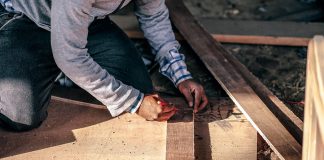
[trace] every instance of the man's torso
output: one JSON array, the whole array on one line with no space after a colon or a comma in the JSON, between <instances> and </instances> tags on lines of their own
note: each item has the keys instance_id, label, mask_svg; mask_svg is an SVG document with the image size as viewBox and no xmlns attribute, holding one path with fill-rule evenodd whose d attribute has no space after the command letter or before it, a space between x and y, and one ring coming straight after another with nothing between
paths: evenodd
<instances>
[{"instance_id":1,"label":"man's torso","mask_svg":"<svg viewBox=\"0 0 324 160\"><path fill-rule=\"evenodd\" d=\"M39 0L35 1L25 0L0 0L1 2L4 6L9 12L19 12L23 13L32 20L39 26L47 30L50 30L50 26L51 8L52 0ZM92 3L92 5L91 16L96 17L105 16L115 11L122 2L124 0L92 0L93 2L89 0L80 0L80 4L83 1L88 3ZM129 4L131 0L125 0L122 6L120 7L122 8L128 4ZM70 3L76 3L74 2L70 1L72 2Z\"/></svg>"}]
</instances>

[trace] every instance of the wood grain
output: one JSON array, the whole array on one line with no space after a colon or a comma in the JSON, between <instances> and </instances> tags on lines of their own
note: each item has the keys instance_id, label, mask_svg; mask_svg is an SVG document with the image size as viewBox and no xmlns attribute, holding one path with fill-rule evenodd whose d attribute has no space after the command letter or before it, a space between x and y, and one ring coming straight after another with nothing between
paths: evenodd
<instances>
[{"instance_id":1,"label":"wood grain","mask_svg":"<svg viewBox=\"0 0 324 160\"><path fill-rule=\"evenodd\" d=\"M0 159L17 160L31 159L36 160L52 159L56 160L68 159L91 160L95 159L100 160L114 160L118 159L123 160L132 159L139 160L144 159L161 160L165 160L166 134L167 124L164 122L149 122L136 115L125 114L115 118L111 117L106 109L99 109L86 106L60 102L55 100L51 102L48 110L49 116L45 122L41 126L41 127L31 131L21 133L9 132L0 128Z\"/></svg>"},{"instance_id":2,"label":"wood grain","mask_svg":"<svg viewBox=\"0 0 324 160\"><path fill-rule=\"evenodd\" d=\"M193 110L187 106L186 102L181 98L166 98L166 100L175 104L179 108L179 112L169 120L167 124L166 145L166 150L165 154L167 160L181 160L194 159L194 129ZM53 91L52 100L65 103L83 106L86 106L94 108L99 108L103 109L107 108L101 104L97 101L89 94L83 90L79 88L68 88L68 89L64 87L56 86Z\"/></svg>"},{"instance_id":3,"label":"wood grain","mask_svg":"<svg viewBox=\"0 0 324 160\"><path fill-rule=\"evenodd\" d=\"M202 28L187 9L181 0L167 0L167 5L170 10L170 15L174 24L193 49L203 62L207 68L221 85L230 97L254 127L266 141L278 156L282 159L301 159L301 146L280 122L273 114L242 76L224 55L225 54L230 54L217 42L210 35L204 28Z\"/></svg>"},{"instance_id":4,"label":"wood grain","mask_svg":"<svg viewBox=\"0 0 324 160\"><path fill-rule=\"evenodd\" d=\"M278 45L289 46L307 46L311 38L315 35L324 33L324 23L287 22L267 21L236 20L222 20L214 18L202 17L197 17L199 23L211 34L213 38L220 42L229 43L254 44ZM134 38L142 38L144 37L138 26L138 22L135 16L109 16L118 26L122 28L129 37ZM183 40L183 37L176 32L176 36L178 40Z\"/></svg>"},{"instance_id":5,"label":"wood grain","mask_svg":"<svg viewBox=\"0 0 324 160\"><path fill-rule=\"evenodd\" d=\"M116 118L112 118L107 111L106 107L102 105L86 92L79 88L75 88L55 87L49 109L49 117L40 128L29 132L19 133L13 133L0 129L0 141L3 143L0 146L0 157L6 159L22 159L26 158L37 159L107 159L145 159L195 159L199 160L224 159L228 160L233 159L255 159L256 155L256 132L251 125L228 98L210 98L211 105L205 110L195 115L195 122L193 125L192 113L192 109L187 107L186 101L182 98L167 98L165 99L175 104L183 111L167 123L151 122L144 121L139 117L134 115L126 114ZM157 134L150 138L144 138L142 135L151 134ZM136 132L134 136L132 132Z\"/></svg>"},{"instance_id":6,"label":"wood grain","mask_svg":"<svg viewBox=\"0 0 324 160\"><path fill-rule=\"evenodd\" d=\"M307 60L307 69L306 88L304 120L305 124L304 127L303 156L303 160L314 160L312 159L320 160L324 160L324 98L324 36L315 36L313 40L309 44Z\"/></svg>"},{"instance_id":7,"label":"wood grain","mask_svg":"<svg viewBox=\"0 0 324 160\"><path fill-rule=\"evenodd\" d=\"M197 160L210 160L214 159L219 160L235 160L239 159L250 160L256 160L257 156L257 132L245 117L238 109L233 103L230 99L219 99L221 100L211 102L212 104L207 110L201 113L197 113L195 116L195 154Z\"/></svg>"}]
</instances>

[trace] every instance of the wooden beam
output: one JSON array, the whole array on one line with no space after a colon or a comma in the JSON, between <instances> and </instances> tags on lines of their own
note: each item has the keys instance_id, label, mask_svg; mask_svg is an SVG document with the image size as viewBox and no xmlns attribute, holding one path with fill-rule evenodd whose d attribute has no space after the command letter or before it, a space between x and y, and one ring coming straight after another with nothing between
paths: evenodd
<instances>
[{"instance_id":1,"label":"wooden beam","mask_svg":"<svg viewBox=\"0 0 324 160\"><path fill-rule=\"evenodd\" d=\"M170 15L173 22L181 34L187 41L214 77L221 85L230 97L251 123L254 127L266 141L278 156L282 159L301 159L301 146L280 122L273 114L262 100L249 85L239 72L235 68L231 63L224 55L229 54L218 42L214 40L210 34L205 29L200 26L185 6L181 0L167 0L167 5L170 10Z\"/></svg>"},{"instance_id":2,"label":"wooden beam","mask_svg":"<svg viewBox=\"0 0 324 160\"><path fill-rule=\"evenodd\" d=\"M257 160L257 132L245 117L234 104L229 98L221 98L217 100L212 99L210 103L211 105L202 112L200 112L195 115L195 155L197 160L210 160L214 159L221 160L235 160L239 159L246 160Z\"/></svg>"},{"instance_id":3,"label":"wooden beam","mask_svg":"<svg viewBox=\"0 0 324 160\"><path fill-rule=\"evenodd\" d=\"M249 21L223 21L210 18L201 18L202 24L206 27L208 31L212 33L216 32L220 32L226 34L231 34L231 33L236 35L244 33L244 34L252 34L259 35L266 34L274 36L286 35L291 37L298 36L303 36L312 37L313 34L320 33L324 32L324 24L297 23L293 22L271 22ZM260 82L257 77L250 73L250 71L235 58L231 56L227 56L229 54L225 54L229 60L238 68L242 75L249 84L262 99L271 110L276 116L285 126L294 137L300 144L302 143L303 127L303 122L281 101L277 97L273 95L271 91ZM131 37L140 38L144 35L140 32L136 32L133 30L139 30L137 24L138 23L135 17L127 16L111 16L111 19L123 28ZM255 42L264 42L260 36L255 36L258 37ZM286 42L294 42L289 37ZM183 39L182 36L177 33L177 37ZM242 40L249 43L248 39L243 38ZM307 44L309 40L303 40L303 43ZM277 43L279 39L283 39L282 38L275 38ZM297 25L298 27L292 31L291 28L296 28ZM227 39L225 35L223 40ZM268 41L273 43L273 40ZM230 38L229 41L234 40ZM286 44L280 42L280 44ZM235 38L235 36L231 38ZM248 36L250 35L243 35Z\"/></svg>"},{"instance_id":4,"label":"wooden beam","mask_svg":"<svg viewBox=\"0 0 324 160\"><path fill-rule=\"evenodd\" d=\"M304 129L303 154L303 160L324 160L324 98L324 36L315 36L313 40L309 44L307 60L307 69L305 105L305 113L304 120L305 124Z\"/></svg>"},{"instance_id":5,"label":"wooden beam","mask_svg":"<svg viewBox=\"0 0 324 160\"><path fill-rule=\"evenodd\" d=\"M171 102L176 105L179 109L178 113L171 118L168 122L167 126L167 130L166 159L169 160L193 160L195 159L194 150L194 128L193 109L189 108L185 101L178 98L169 98L168 101Z\"/></svg>"},{"instance_id":6,"label":"wooden beam","mask_svg":"<svg viewBox=\"0 0 324 160\"><path fill-rule=\"evenodd\" d=\"M166 155L166 160L190 160L190 159L194 160L195 156L194 155L194 129L193 110L187 106L185 101L180 98L165 98L174 104L179 108L179 112L169 120L167 124L167 128ZM53 91L52 100L64 103L102 109L107 108L96 100L89 94L85 91L79 88L67 88L59 86L56 86Z\"/></svg>"},{"instance_id":7,"label":"wooden beam","mask_svg":"<svg viewBox=\"0 0 324 160\"><path fill-rule=\"evenodd\" d=\"M240 20L221 20L214 18L210 18L198 17L199 23L204 26L207 31L211 34L213 38L220 42L229 43L254 44L276 45L291 46L307 46L310 39L315 35L324 33L324 24L322 23L289 22L269 21L262 21ZM111 19L126 32L127 35L132 38L142 38L144 37L138 26L138 22L134 16L110 16ZM176 32L176 36L178 40L183 40L182 36L177 33Z\"/></svg>"},{"instance_id":8,"label":"wooden beam","mask_svg":"<svg viewBox=\"0 0 324 160\"><path fill-rule=\"evenodd\" d=\"M106 109L100 109L82 105L68 103L52 100L48 109L48 117L45 121L39 128L26 132L17 133L4 130L0 127L0 159L7 160L24 160L28 159L37 160L45 160L49 159L54 160L75 159L82 160L97 159L95 160L120 159L131 159L137 160L148 159L165 160L167 123L163 122L149 122L138 116L129 114L124 114L115 118L111 117Z\"/></svg>"}]
</instances>

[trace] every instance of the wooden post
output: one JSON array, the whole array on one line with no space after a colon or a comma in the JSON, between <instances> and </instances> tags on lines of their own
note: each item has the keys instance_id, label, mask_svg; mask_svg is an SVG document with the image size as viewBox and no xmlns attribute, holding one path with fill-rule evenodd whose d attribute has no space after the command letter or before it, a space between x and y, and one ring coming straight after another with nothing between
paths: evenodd
<instances>
[{"instance_id":1,"label":"wooden post","mask_svg":"<svg viewBox=\"0 0 324 160\"><path fill-rule=\"evenodd\" d=\"M304 120L304 125L303 148L303 160L324 160L324 98L324 36L316 36L310 41L308 49L307 66L306 91L306 98Z\"/></svg>"}]
</instances>

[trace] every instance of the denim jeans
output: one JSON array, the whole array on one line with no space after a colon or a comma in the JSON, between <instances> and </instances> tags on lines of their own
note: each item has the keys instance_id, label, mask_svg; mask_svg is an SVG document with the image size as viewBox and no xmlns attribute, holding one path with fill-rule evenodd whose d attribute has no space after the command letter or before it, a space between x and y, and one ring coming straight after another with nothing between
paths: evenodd
<instances>
[{"instance_id":1,"label":"denim jeans","mask_svg":"<svg viewBox=\"0 0 324 160\"><path fill-rule=\"evenodd\" d=\"M52 89L56 78L61 72L55 63L51 51L50 32L39 27L24 15L17 15L0 29L0 119L10 128L17 131L28 130L37 127L44 121L47 116L47 107L49 103ZM151 93L153 89L152 83L148 73L139 53L132 42L122 30L108 18L96 20L89 26L89 31L87 48L90 55L99 65L125 84L130 85L144 93Z\"/></svg>"}]
</instances>

